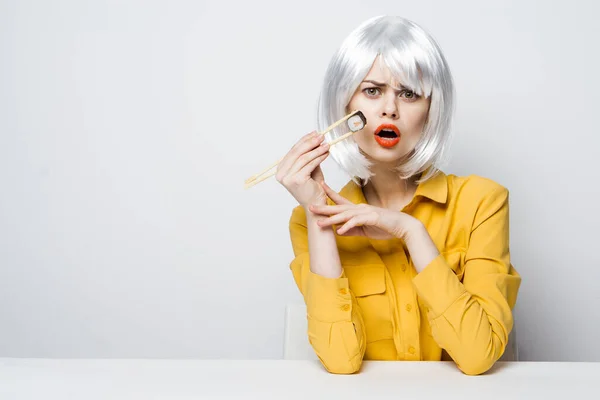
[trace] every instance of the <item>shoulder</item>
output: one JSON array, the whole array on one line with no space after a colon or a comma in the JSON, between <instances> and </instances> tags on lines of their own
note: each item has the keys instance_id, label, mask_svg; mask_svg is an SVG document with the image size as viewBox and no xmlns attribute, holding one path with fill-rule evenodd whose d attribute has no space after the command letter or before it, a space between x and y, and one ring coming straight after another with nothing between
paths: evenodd
<instances>
[{"instance_id":1,"label":"shoulder","mask_svg":"<svg viewBox=\"0 0 600 400\"><path fill-rule=\"evenodd\" d=\"M509 193L508 188L494 180L483 176L473 174L466 176L458 176L450 174L447 175L448 183L449 197L457 201L480 203L491 200L500 201L508 201Z\"/></svg>"},{"instance_id":2,"label":"shoulder","mask_svg":"<svg viewBox=\"0 0 600 400\"><path fill-rule=\"evenodd\" d=\"M469 225L472 230L489 220L491 224L503 224L508 222L509 214L509 190L503 185L489 178L477 175L461 176L454 176L452 175L448 177L449 197L449 207L452 213L460 220Z\"/></svg>"},{"instance_id":3,"label":"shoulder","mask_svg":"<svg viewBox=\"0 0 600 400\"><path fill-rule=\"evenodd\" d=\"M448 207L455 216L462 221L469 224L473 228L488 220L491 217L495 215L499 217L503 220L507 220L509 213L509 191L507 187L492 179L482 176L474 175L462 176L448 175Z\"/></svg>"}]
</instances>

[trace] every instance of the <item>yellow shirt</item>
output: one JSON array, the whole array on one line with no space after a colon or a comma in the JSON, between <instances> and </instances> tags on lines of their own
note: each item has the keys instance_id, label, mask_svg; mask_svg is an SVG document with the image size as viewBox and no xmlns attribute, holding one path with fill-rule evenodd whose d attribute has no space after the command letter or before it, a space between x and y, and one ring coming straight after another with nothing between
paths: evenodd
<instances>
[{"instance_id":1,"label":"yellow shirt","mask_svg":"<svg viewBox=\"0 0 600 400\"><path fill-rule=\"evenodd\" d=\"M326 369L333 373L352 373L358 371L363 360L441 360L443 348L465 374L474 375L487 371L503 355L513 324L513 311L521 278L511 264L509 249L509 195L507 189L491 180L477 176L459 177L441 172L419 185L413 199L402 211L420 220L425 226L441 254L417 275L402 239L374 240L363 237L335 236L343 271L340 278L326 278L310 271L306 215L303 207L299 206L293 210L290 221L290 236L295 257L290 265L294 278L307 306L308 337L312 347ZM339 193L354 203L366 203L362 188L351 180Z\"/></svg>"}]
</instances>

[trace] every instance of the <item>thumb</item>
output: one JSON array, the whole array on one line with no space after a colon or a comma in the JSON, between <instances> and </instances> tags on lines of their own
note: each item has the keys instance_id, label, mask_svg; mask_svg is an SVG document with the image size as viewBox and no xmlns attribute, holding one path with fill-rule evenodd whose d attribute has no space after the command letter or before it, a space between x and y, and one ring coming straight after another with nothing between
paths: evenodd
<instances>
[{"instance_id":1,"label":"thumb","mask_svg":"<svg viewBox=\"0 0 600 400\"><path fill-rule=\"evenodd\" d=\"M320 166L317 166L312 172L310 177L320 184L322 184L324 181L324 176Z\"/></svg>"},{"instance_id":2,"label":"thumb","mask_svg":"<svg viewBox=\"0 0 600 400\"><path fill-rule=\"evenodd\" d=\"M325 191L325 192L330 199L334 201L337 205L350 204L354 204L354 203L342 196L336 192L324 182L321 185Z\"/></svg>"}]
</instances>

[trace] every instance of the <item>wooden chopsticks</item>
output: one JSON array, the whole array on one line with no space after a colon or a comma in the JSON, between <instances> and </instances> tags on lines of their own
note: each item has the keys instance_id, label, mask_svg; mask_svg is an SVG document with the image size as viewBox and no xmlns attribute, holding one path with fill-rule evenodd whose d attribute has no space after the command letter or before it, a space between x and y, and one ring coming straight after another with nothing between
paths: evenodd
<instances>
[{"instance_id":1,"label":"wooden chopsticks","mask_svg":"<svg viewBox=\"0 0 600 400\"><path fill-rule=\"evenodd\" d=\"M366 119L360 110L355 110L328 127L322 132L318 134L324 135L339 125L356 115L360 115L360 124L357 120L352 126L349 125L350 131L329 143L330 147L349 137L353 134L363 129L366 124ZM244 184L245 190L271 177L276 174L277 170L273 171L266 175L266 173L277 166L281 162L283 158L280 159L257 174L256 174L245 180Z\"/></svg>"}]
</instances>

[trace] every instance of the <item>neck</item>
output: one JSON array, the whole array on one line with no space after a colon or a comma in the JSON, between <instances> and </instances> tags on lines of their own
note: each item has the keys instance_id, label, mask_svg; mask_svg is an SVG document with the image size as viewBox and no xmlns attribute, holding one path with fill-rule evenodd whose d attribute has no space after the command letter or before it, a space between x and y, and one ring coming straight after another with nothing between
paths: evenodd
<instances>
[{"instance_id":1,"label":"neck","mask_svg":"<svg viewBox=\"0 0 600 400\"><path fill-rule=\"evenodd\" d=\"M417 185L414 178L405 180L398 177L397 173L390 168L385 166L377 166L375 165L371 167L374 174L370 179L368 183L363 187L365 198L369 204L379 207L401 211L412 199L416 191Z\"/></svg>"}]
</instances>

